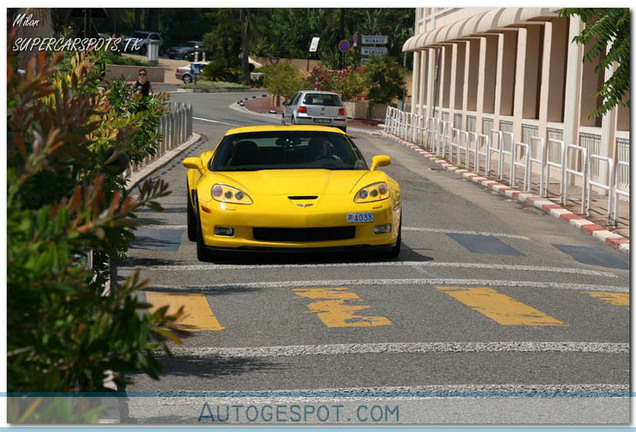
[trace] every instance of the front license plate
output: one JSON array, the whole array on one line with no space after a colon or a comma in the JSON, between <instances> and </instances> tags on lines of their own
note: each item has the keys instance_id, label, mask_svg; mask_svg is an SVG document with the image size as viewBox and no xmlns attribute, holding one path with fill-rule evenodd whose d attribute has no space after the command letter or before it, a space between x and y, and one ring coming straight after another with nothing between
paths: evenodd
<instances>
[{"instance_id":1,"label":"front license plate","mask_svg":"<svg viewBox=\"0 0 636 432\"><path fill-rule=\"evenodd\" d=\"M369 223L374 221L374 214L371 212L361 212L359 213L347 213L346 218L347 216L347 223Z\"/></svg>"},{"instance_id":2,"label":"front license plate","mask_svg":"<svg viewBox=\"0 0 636 432\"><path fill-rule=\"evenodd\" d=\"M329 124L333 121L331 119L327 118L314 118L314 122L317 123L325 124Z\"/></svg>"}]
</instances>

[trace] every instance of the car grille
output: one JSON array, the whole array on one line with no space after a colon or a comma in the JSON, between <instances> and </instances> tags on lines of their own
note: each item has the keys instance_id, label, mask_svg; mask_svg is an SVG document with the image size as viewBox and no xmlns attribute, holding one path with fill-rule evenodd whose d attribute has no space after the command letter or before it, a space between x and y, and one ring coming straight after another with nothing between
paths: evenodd
<instances>
[{"instance_id":1,"label":"car grille","mask_svg":"<svg viewBox=\"0 0 636 432\"><path fill-rule=\"evenodd\" d=\"M355 237L355 226L344 226L342 227L308 228L253 228L253 235L255 240L264 241L293 242L313 242L350 239Z\"/></svg>"}]
</instances>

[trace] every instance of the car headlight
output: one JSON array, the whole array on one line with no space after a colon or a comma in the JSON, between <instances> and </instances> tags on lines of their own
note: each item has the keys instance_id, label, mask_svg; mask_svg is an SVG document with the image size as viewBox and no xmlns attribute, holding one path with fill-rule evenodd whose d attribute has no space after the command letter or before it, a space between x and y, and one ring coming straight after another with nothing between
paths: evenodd
<instances>
[{"instance_id":1,"label":"car headlight","mask_svg":"<svg viewBox=\"0 0 636 432\"><path fill-rule=\"evenodd\" d=\"M248 205L253 203L250 197L245 193L239 189L234 187L223 184L216 184L212 187L211 192L212 198L217 201L225 203L240 204Z\"/></svg>"},{"instance_id":2,"label":"car headlight","mask_svg":"<svg viewBox=\"0 0 636 432\"><path fill-rule=\"evenodd\" d=\"M379 201L384 200L390 197L390 190L386 182L378 182L366 186L358 191L354 198L354 203L365 203Z\"/></svg>"}]
</instances>

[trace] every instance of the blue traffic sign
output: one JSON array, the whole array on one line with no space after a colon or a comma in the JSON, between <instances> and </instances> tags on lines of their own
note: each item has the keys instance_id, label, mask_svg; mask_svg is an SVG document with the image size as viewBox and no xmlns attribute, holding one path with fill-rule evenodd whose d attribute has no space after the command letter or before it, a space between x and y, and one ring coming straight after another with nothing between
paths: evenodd
<instances>
[{"instance_id":1,"label":"blue traffic sign","mask_svg":"<svg viewBox=\"0 0 636 432\"><path fill-rule=\"evenodd\" d=\"M350 49L350 45L348 41L347 40L343 40L339 42L338 47L341 53L342 52L346 52Z\"/></svg>"},{"instance_id":2,"label":"blue traffic sign","mask_svg":"<svg viewBox=\"0 0 636 432\"><path fill-rule=\"evenodd\" d=\"M358 34L356 33L354 33L352 37L353 42L355 45L358 41Z\"/></svg>"},{"instance_id":3,"label":"blue traffic sign","mask_svg":"<svg viewBox=\"0 0 636 432\"><path fill-rule=\"evenodd\" d=\"M202 66L202 64L200 63L192 63L190 66L190 71L192 75L197 75L201 74Z\"/></svg>"}]
</instances>

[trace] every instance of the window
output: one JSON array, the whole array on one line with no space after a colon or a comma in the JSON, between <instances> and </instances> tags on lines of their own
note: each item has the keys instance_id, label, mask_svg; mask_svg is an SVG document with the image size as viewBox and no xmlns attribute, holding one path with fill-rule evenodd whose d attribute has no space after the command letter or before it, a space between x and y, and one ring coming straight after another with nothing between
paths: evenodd
<instances>
[{"instance_id":1,"label":"window","mask_svg":"<svg viewBox=\"0 0 636 432\"><path fill-rule=\"evenodd\" d=\"M255 132L231 135L223 138L214 157L210 162L209 166L212 171L251 171L273 169L317 169L340 170L364 170L369 169L360 152L352 141L344 134L314 131L299 131L287 132L273 131L271 132Z\"/></svg>"},{"instance_id":2,"label":"window","mask_svg":"<svg viewBox=\"0 0 636 432\"><path fill-rule=\"evenodd\" d=\"M325 94L313 93L309 93L305 95L304 104L308 105L329 106L343 106L342 102L339 96L334 94Z\"/></svg>"}]
</instances>

